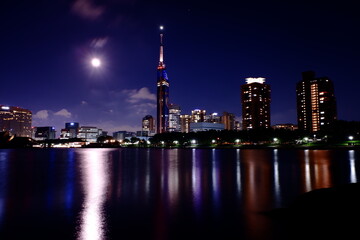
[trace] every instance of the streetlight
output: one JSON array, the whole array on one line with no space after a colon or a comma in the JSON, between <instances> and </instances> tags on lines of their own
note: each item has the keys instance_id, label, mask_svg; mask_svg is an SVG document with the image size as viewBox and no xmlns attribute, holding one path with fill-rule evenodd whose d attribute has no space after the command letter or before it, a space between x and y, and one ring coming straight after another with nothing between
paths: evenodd
<instances>
[{"instance_id":1,"label":"streetlight","mask_svg":"<svg viewBox=\"0 0 360 240\"><path fill-rule=\"evenodd\" d=\"M235 142L237 144L239 144L240 140L241 139L236 139Z\"/></svg>"},{"instance_id":2,"label":"streetlight","mask_svg":"<svg viewBox=\"0 0 360 240\"><path fill-rule=\"evenodd\" d=\"M214 139L210 142L213 144L217 143L216 142L216 140Z\"/></svg>"},{"instance_id":3,"label":"streetlight","mask_svg":"<svg viewBox=\"0 0 360 240\"><path fill-rule=\"evenodd\" d=\"M354 138L353 136L349 136L348 138L351 142Z\"/></svg>"},{"instance_id":4,"label":"streetlight","mask_svg":"<svg viewBox=\"0 0 360 240\"><path fill-rule=\"evenodd\" d=\"M197 141L193 139L192 141L191 139L191 144L196 144Z\"/></svg>"}]
</instances>

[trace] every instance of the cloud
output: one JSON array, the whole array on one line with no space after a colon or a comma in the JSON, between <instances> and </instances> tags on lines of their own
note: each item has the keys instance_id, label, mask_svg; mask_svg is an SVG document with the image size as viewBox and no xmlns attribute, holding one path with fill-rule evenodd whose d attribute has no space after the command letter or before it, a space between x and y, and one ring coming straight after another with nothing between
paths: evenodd
<instances>
[{"instance_id":1,"label":"cloud","mask_svg":"<svg viewBox=\"0 0 360 240\"><path fill-rule=\"evenodd\" d=\"M38 111L34 116L33 114L33 118L37 119L41 119L43 120L48 119L49 115L49 111L47 110L42 110Z\"/></svg>"},{"instance_id":2,"label":"cloud","mask_svg":"<svg viewBox=\"0 0 360 240\"><path fill-rule=\"evenodd\" d=\"M131 108L132 108L137 115L142 115L144 116L149 114L153 111L152 110L156 108L156 104L150 103L143 103L139 104L135 104L130 107Z\"/></svg>"},{"instance_id":3,"label":"cloud","mask_svg":"<svg viewBox=\"0 0 360 240\"><path fill-rule=\"evenodd\" d=\"M75 0L75 1L72 6L72 12L81 17L88 20L95 20L105 13L105 7L101 6L96 6L93 2L92 0Z\"/></svg>"},{"instance_id":4,"label":"cloud","mask_svg":"<svg viewBox=\"0 0 360 240\"><path fill-rule=\"evenodd\" d=\"M123 93L127 94L128 98L126 100L127 102L132 103L137 103L143 100L157 101L156 100L156 95L151 93L147 87L144 87L138 90L124 90Z\"/></svg>"},{"instance_id":5,"label":"cloud","mask_svg":"<svg viewBox=\"0 0 360 240\"><path fill-rule=\"evenodd\" d=\"M73 115L66 109L62 109L59 111L54 113L54 115L58 116L62 116L66 118L69 118Z\"/></svg>"},{"instance_id":6,"label":"cloud","mask_svg":"<svg viewBox=\"0 0 360 240\"><path fill-rule=\"evenodd\" d=\"M90 46L94 48L103 48L107 43L109 38L107 37L103 37L101 38L96 38L91 41Z\"/></svg>"}]
</instances>

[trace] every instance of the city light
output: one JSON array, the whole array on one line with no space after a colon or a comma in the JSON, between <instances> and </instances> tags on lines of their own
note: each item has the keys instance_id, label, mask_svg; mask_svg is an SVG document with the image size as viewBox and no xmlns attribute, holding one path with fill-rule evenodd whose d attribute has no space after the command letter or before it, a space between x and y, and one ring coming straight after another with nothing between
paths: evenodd
<instances>
[{"instance_id":1,"label":"city light","mask_svg":"<svg viewBox=\"0 0 360 240\"><path fill-rule=\"evenodd\" d=\"M349 136L348 138L351 142L354 138L353 136Z\"/></svg>"},{"instance_id":2,"label":"city light","mask_svg":"<svg viewBox=\"0 0 360 240\"><path fill-rule=\"evenodd\" d=\"M217 141L213 139L211 142L213 143L211 144L215 144L216 142Z\"/></svg>"},{"instance_id":3,"label":"city light","mask_svg":"<svg viewBox=\"0 0 360 240\"><path fill-rule=\"evenodd\" d=\"M237 139L235 141L237 145L240 141L240 139Z\"/></svg>"},{"instance_id":4,"label":"city light","mask_svg":"<svg viewBox=\"0 0 360 240\"><path fill-rule=\"evenodd\" d=\"M259 83L263 84L265 82L265 78L259 77L257 78L247 78L245 79L247 84L255 83Z\"/></svg>"},{"instance_id":5,"label":"city light","mask_svg":"<svg viewBox=\"0 0 360 240\"><path fill-rule=\"evenodd\" d=\"M191 140L191 144L196 144L197 141L195 140Z\"/></svg>"},{"instance_id":6,"label":"city light","mask_svg":"<svg viewBox=\"0 0 360 240\"><path fill-rule=\"evenodd\" d=\"M160 30L164 30L164 26L161 25L159 28Z\"/></svg>"}]
</instances>

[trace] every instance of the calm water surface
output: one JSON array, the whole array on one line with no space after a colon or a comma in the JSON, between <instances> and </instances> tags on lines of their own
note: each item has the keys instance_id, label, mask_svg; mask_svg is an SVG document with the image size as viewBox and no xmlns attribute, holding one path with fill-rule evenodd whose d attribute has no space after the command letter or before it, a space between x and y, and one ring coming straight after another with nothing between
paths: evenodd
<instances>
[{"instance_id":1,"label":"calm water surface","mask_svg":"<svg viewBox=\"0 0 360 240\"><path fill-rule=\"evenodd\" d=\"M8 150L0 149L0 239L145 239L156 240L181 239L290 239L285 226L274 221L263 213L274 208L288 206L299 194L315 189L335 186L358 181L359 175L359 151L349 150L315 150L227 149L34 149Z\"/></svg>"}]
</instances>

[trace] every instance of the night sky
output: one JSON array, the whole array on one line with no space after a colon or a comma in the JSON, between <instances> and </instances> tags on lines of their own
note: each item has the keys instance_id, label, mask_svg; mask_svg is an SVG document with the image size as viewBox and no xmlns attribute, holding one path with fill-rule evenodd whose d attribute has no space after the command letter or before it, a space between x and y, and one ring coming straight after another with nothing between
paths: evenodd
<instances>
[{"instance_id":1,"label":"night sky","mask_svg":"<svg viewBox=\"0 0 360 240\"><path fill-rule=\"evenodd\" d=\"M303 1L166 1L108 0L103 1L89 0L41 0L35 1L7 1L0 6L0 104L23 107L33 111L33 126L55 126L58 132L68 122L75 121L84 126L96 126L110 132L122 130L140 131L141 119L148 114L156 116L156 70L159 54L159 25L165 25L165 62L170 83L170 101L181 106L183 114L188 114L195 108L205 109L209 113L227 111L241 117L240 85L245 83L245 77L265 77L272 90L271 116L272 124L283 123L296 123L296 100L295 87L303 71L314 70L318 77L328 76L334 82L338 108L338 118L344 120L360 120L357 104L360 86L359 77L359 35L360 19L355 2ZM101 67L93 68L90 63L95 55L103 61Z\"/></svg>"}]
</instances>

